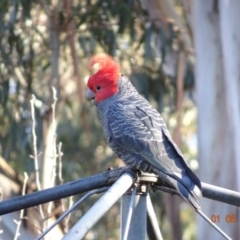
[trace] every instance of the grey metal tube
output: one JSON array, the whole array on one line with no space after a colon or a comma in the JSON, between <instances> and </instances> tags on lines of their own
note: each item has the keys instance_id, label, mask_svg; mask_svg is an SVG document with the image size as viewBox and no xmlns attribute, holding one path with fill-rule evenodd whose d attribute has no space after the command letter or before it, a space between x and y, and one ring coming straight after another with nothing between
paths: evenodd
<instances>
[{"instance_id":1,"label":"grey metal tube","mask_svg":"<svg viewBox=\"0 0 240 240\"><path fill-rule=\"evenodd\" d=\"M196 210L197 213L208 223L217 231L226 239L229 240L233 240L224 232L214 223L200 210Z\"/></svg>"},{"instance_id":2,"label":"grey metal tube","mask_svg":"<svg viewBox=\"0 0 240 240\"><path fill-rule=\"evenodd\" d=\"M147 230L149 239L154 240L163 240L162 236L158 223L153 207L149 194L147 196Z\"/></svg>"},{"instance_id":3,"label":"grey metal tube","mask_svg":"<svg viewBox=\"0 0 240 240\"><path fill-rule=\"evenodd\" d=\"M58 224L68 215L73 211L84 201L89 197L94 194L99 193L106 192L104 191L108 190L108 187L104 187L106 188L96 189L91 191L86 194L75 203L74 203L72 207L71 207L62 214L55 222L40 234L35 240L39 240L41 239L49 232Z\"/></svg>"},{"instance_id":4,"label":"grey metal tube","mask_svg":"<svg viewBox=\"0 0 240 240\"><path fill-rule=\"evenodd\" d=\"M208 198L213 200L229 204L234 205L238 207L240 207L240 192L233 191L225 188L220 187L202 182L201 181L202 189L202 194L204 198ZM170 186L166 187L164 185L160 186L158 185L154 185L152 188L156 190L160 190L171 194L178 195L180 194L174 189L169 187Z\"/></svg>"},{"instance_id":5,"label":"grey metal tube","mask_svg":"<svg viewBox=\"0 0 240 240\"><path fill-rule=\"evenodd\" d=\"M132 175L136 177L136 173L129 168L126 167L104 172L93 176L88 177L64 184L55 187L32 193L17 197L7 200L0 202L0 215L3 215L12 212L27 208L59 199L67 197L81 193L87 192L91 190L104 187L109 186L114 183L123 172L131 172ZM240 207L240 192L230 190L205 183L202 182L202 189L203 197L226 203ZM165 183L160 183L160 185L154 184L152 188L173 194L177 194L176 190L172 189L165 185Z\"/></svg>"},{"instance_id":6,"label":"grey metal tube","mask_svg":"<svg viewBox=\"0 0 240 240\"><path fill-rule=\"evenodd\" d=\"M137 176L130 168L125 167L112 170L106 171L102 173L67 183L43 190L17 197L7 200L0 202L0 215L6 214L12 212L27 208L41 204L56 200L78 194L87 192L95 189L104 187L112 185L119 177L119 176L125 172L130 172L133 176Z\"/></svg>"},{"instance_id":7,"label":"grey metal tube","mask_svg":"<svg viewBox=\"0 0 240 240\"><path fill-rule=\"evenodd\" d=\"M145 240L146 238L146 195L138 194L135 197L133 212L129 230L127 240ZM125 229L131 198L131 195L127 194L124 194L121 200L121 228L120 226L121 231L121 235L120 239L123 240Z\"/></svg>"},{"instance_id":8,"label":"grey metal tube","mask_svg":"<svg viewBox=\"0 0 240 240\"><path fill-rule=\"evenodd\" d=\"M233 191L225 188L220 187L202 182L201 181L202 187L202 189L203 197L226 203L240 207L240 192Z\"/></svg>"},{"instance_id":9,"label":"grey metal tube","mask_svg":"<svg viewBox=\"0 0 240 240\"><path fill-rule=\"evenodd\" d=\"M124 231L123 240L127 240L130 226L134 205L137 189L137 186L135 185L132 191L130 203L128 209L128 214L126 220Z\"/></svg>"},{"instance_id":10,"label":"grey metal tube","mask_svg":"<svg viewBox=\"0 0 240 240\"><path fill-rule=\"evenodd\" d=\"M102 216L110 209L113 205L130 187L133 183L134 179L133 178L130 174L126 173L124 173L107 191L88 211L70 230L63 238L63 240L78 240L82 239L85 235Z\"/></svg>"}]
</instances>

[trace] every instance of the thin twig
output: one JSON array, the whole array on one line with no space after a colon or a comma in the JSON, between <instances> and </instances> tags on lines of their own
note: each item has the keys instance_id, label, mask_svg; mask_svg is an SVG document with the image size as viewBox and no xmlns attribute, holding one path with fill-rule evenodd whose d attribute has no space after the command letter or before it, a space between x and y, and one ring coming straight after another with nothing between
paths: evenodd
<instances>
[{"instance_id":1,"label":"thin twig","mask_svg":"<svg viewBox=\"0 0 240 240\"><path fill-rule=\"evenodd\" d=\"M54 185L55 180L56 176L56 153L55 151L53 158L53 166L51 180L50 187L53 187ZM47 218L49 219L51 214L52 206L53 202L51 202L53 201L49 202L47 210L48 216ZM54 135L54 140L53 144L56 145L56 135ZM53 151L54 153L54 150Z\"/></svg>"},{"instance_id":2,"label":"thin twig","mask_svg":"<svg viewBox=\"0 0 240 240\"><path fill-rule=\"evenodd\" d=\"M35 110L34 106L36 98L35 95L32 94L32 97L30 101L31 108L32 126L33 145L33 156L30 156L34 159L35 173L35 179L37 187L37 190L40 191L41 189L40 181L39 170L38 160L37 145L37 138L35 130L36 123L35 116ZM42 205L40 205L38 206L40 215L42 220L44 219L43 208L42 210Z\"/></svg>"},{"instance_id":3,"label":"thin twig","mask_svg":"<svg viewBox=\"0 0 240 240\"><path fill-rule=\"evenodd\" d=\"M17 225L16 231L15 233L14 240L17 240L20 235L20 229L23 217L24 211L24 210L23 208L20 212L20 214L19 221L15 220L14 221ZM26 192L26 188L28 179L29 178L26 172L24 172L24 180L22 192L22 196L24 196Z\"/></svg>"},{"instance_id":4,"label":"thin twig","mask_svg":"<svg viewBox=\"0 0 240 240\"><path fill-rule=\"evenodd\" d=\"M71 215L72 212L71 211L65 219L64 225L65 229L64 227L64 233L67 233L69 230L69 222ZM69 200L69 204L68 209L71 209L73 205L73 196L70 196Z\"/></svg>"},{"instance_id":5,"label":"thin twig","mask_svg":"<svg viewBox=\"0 0 240 240\"><path fill-rule=\"evenodd\" d=\"M62 148L62 144L61 141L58 145L58 161L59 159L58 168L58 176L60 184L63 184L64 180L63 182L62 173L62 155L63 157Z\"/></svg>"},{"instance_id":6,"label":"thin twig","mask_svg":"<svg viewBox=\"0 0 240 240\"><path fill-rule=\"evenodd\" d=\"M63 154L62 149L62 144L61 141L58 145L58 178L61 186L64 182L64 181L62 177L62 158ZM64 233L67 233L69 229L68 223L69 223L71 212L70 212L68 216L63 219L63 228ZM66 203L66 199L61 199L61 209L63 214L66 210L65 203ZM72 207L73 203L73 197L72 195L69 199L69 205L68 209L70 209Z\"/></svg>"},{"instance_id":7,"label":"thin twig","mask_svg":"<svg viewBox=\"0 0 240 240\"><path fill-rule=\"evenodd\" d=\"M53 102L51 106L52 108L52 125L51 123L53 138L52 148L53 158L52 156L53 162L53 166L51 179L51 183L50 187L53 187L56 177L56 165L57 153L56 140L57 136L56 131L56 110L57 96L57 92L55 88L53 87L52 86L53 98ZM50 217L52 209L53 202L49 202L47 210L48 216L48 221L50 218ZM49 220L48 222L47 226L49 226Z\"/></svg>"},{"instance_id":8,"label":"thin twig","mask_svg":"<svg viewBox=\"0 0 240 240\"><path fill-rule=\"evenodd\" d=\"M57 148L58 152L58 177L60 184L61 185L62 185L64 181L63 182L62 173L62 155L63 155L62 151L61 147L62 149L62 145L61 141L58 145L58 150ZM69 218L64 218L63 223L64 232L65 234L68 230L68 222ZM60 201L61 209L62 213L64 213L66 209L65 206L66 199L61 199Z\"/></svg>"}]
</instances>

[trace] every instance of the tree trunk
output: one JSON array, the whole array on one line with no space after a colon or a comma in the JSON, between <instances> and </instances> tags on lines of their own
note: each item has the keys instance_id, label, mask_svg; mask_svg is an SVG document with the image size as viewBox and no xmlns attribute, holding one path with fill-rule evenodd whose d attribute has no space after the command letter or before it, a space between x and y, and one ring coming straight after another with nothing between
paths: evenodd
<instances>
[{"instance_id":1,"label":"tree trunk","mask_svg":"<svg viewBox=\"0 0 240 240\"><path fill-rule=\"evenodd\" d=\"M44 152L41 169L41 181L43 189L48 188L53 186L52 182L53 176L53 170L56 165L56 160L54 157L55 147L54 143L56 136L55 136L57 124L56 118L52 121L52 109L44 116L43 125ZM52 71L51 76L51 84L50 89L54 86L57 90L58 94L60 94L59 79L59 34L58 17L57 6L51 11L51 15L49 17L49 33L51 53L51 67ZM52 98L48 100L48 105L51 105L53 102Z\"/></svg>"},{"instance_id":2,"label":"tree trunk","mask_svg":"<svg viewBox=\"0 0 240 240\"><path fill-rule=\"evenodd\" d=\"M198 109L198 133L199 155L199 176L201 181L230 189L237 190L238 186L236 181L238 172L236 166L236 161L240 156L236 156L236 147L234 134L235 135L232 123L239 119L239 111L234 114L228 110L229 104L229 88L228 83L230 75L227 69L229 67L224 62L228 59L221 53L225 51L221 44L224 44L226 35L221 33L221 25L218 2L213 0L211 1L196 0L194 3L194 19L195 21L194 32L196 55L196 98ZM201 203L203 212L209 217L215 215L219 215L219 221L216 222L219 227L228 234L232 239L240 239L238 219L235 223L226 223L226 215L233 215L237 217L238 208L230 205L213 201L206 199L202 199ZM202 219L198 218L198 228L197 239L220 239L220 235ZM232 96L231 102L231 107L239 104ZM239 80L239 73L237 78L231 79L236 85ZM239 49L234 54L230 56L234 57L240 54ZM235 92L231 92L231 95L235 95Z\"/></svg>"},{"instance_id":3,"label":"tree trunk","mask_svg":"<svg viewBox=\"0 0 240 240\"><path fill-rule=\"evenodd\" d=\"M239 26L240 18L240 1L237 1L233 4L227 1L220 1L219 3L221 31L222 42L224 71L226 92L226 101L228 108L227 107L230 122L227 124L232 128L233 140L233 147L235 162L236 160L237 173L240 173L240 149L239 145L240 141L240 99L239 95L240 85L240 31L237 30ZM237 190L240 191L240 174L237 174L236 177L238 188Z\"/></svg>"},{"instance_id":4,"label":"tree trunk","mask_svg":"<svg viewBox=\"0 0 240 240\"><path fill-rule=\"evenodd\" d=\"M234 2L234 4L230 4L230 2L226 1L219 1L220 18L221 30L223 59L224 69L225 82L226 96L226 102L229 119L228 123L229 129L231 132L231 145L231 149L233 156L232 162L234 167L234 160L235 162L235 168L231 169L236 171L234 175L234 171L232 171L233 175L229 174L235 181L233 188L238 191L240 191L240 149L239 145L240 141L240 99L239 95L240 85L240 33L237 29L240 21L240 2L238 1ZM240 239L240 230L239 225L240 213L240 209L236 208L234 214L236 214L236 223L234 227L233 234L233 239Z\"/></svg>"}]
</instances>

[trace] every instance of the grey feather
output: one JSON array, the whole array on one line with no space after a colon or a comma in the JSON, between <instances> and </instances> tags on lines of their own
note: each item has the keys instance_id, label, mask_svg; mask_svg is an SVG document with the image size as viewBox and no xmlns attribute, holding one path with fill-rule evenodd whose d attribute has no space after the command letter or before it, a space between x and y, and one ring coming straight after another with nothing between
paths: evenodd
<instances>
[{"instance_id":1,"label":"grey feather","mask_svg":"<svg viewBox=\"0 0 240 240\"><path fill-rule=\"evenodd\" d=\"M128 165L134 168L156 173L163 180L169 183L176 188L184 199L195 209L200 209L199 201L198 199L201 194L201 184L198 178L190 169L185 161L181 152L173 141L161 116L136 90L124 75L119 81L119 89L118 93L100 103L96 103L98 110L100 120L102 124L107 139L110 146L117 155Z\"/></svg>"}]
</instances>

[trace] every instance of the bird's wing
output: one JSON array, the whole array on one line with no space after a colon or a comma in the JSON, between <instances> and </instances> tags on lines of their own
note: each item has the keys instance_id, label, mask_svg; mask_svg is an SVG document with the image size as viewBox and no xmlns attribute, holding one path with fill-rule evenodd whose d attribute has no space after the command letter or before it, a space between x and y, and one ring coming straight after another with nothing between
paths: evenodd
<instances>
[{"instance_id":1,"label":"bird's wing","mask_svg":"<svg viewBox=\"0 0 240 240\"><path fill-rule=\"evenodd\" d=\"M140 155L143 159L157 169L183 183L188 187L192 187L193 183L197 185L201 189L200 181L197 178L188 167L179 149L172 140L162 118L158 112L154 109L151 106L145 99L141 99L136 102L125 104L121 102L110 107L108 114L108 125L110 132L111 140L115 146L136 155Z\"/></svg>"}]
</instances>

